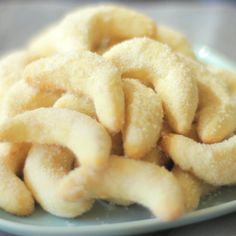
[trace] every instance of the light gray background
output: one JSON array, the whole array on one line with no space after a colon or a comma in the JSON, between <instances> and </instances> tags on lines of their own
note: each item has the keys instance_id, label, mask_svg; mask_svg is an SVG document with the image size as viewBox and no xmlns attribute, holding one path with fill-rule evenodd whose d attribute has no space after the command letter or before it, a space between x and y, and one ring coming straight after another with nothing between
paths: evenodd
<instances>
[{"instance_id":1,"label":"light gray background","mask_svg":"<svg viewBox=\"0 0 236 236\"><path fill-rule=\"evenodd\" d=\"M184 1L180 2L176 1L172 2L166 1L118 1L121 3L130 5L141 10L152 17L158 22L170 25L185 33L193 44L208 45L236 62L236 2L230 0L231 3L224 1ZM18 1L0 1L0 54L16 48L23 47L31 35L32 35L48 23L61 17L67 11L81 4L86 4L92 2L101 2L99 1L26 1L22 0ZM236 213L213 220L166 231L146 235L167 236L207 236L214 235L218 236L229 235L236 235ZM0 236L9 236L9 234L0 232Z\"/></svg>"}]
</instances>

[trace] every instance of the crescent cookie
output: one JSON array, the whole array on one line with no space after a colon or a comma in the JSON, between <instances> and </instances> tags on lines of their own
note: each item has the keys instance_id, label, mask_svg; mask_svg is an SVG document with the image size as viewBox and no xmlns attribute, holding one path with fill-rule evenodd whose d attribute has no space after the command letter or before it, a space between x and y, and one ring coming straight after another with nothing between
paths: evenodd
<instances>
[{"instance_id":1,"label":"crescent cookie","mask_svg":"<svg viewBox=\"0 0 236 236\"><path fill-rule=\"evenodd\" d=\"M29 142L43 144L52 144L61 145L70 149L75 154L78 161L81 165L85 165L95 170L105 167L110 154L111 144L111 139L104 127L95 120L84 114L67 109L51 108L41 108L31 111L27 111L3 122L0 126L0 141L17 142Z\"/></svg>"},{"instance_id":2,"label":"crescent cookie","mask_svg":"<svg viewBox=\"0 0 236 236\"><path fill-rule=\"evenodd\" d=\"M153 40L146 38L136 38L121 43L114 46L104 54L104 57L110 60L118 67L122 74L122 76L138 79L143 81L147 84L152 85L159 94L162 101L166 117L171 127L177 132L183 134L187 133L190 129L196 110L198 103L198 92L196 82L185 63L177 54L173 53L168 46Z\"/></svg>"},{"instance_id":3,"label":"crescent cookie","mask_svg":"<svg viewBox=\"0 0 236 236\"><path fill-rule=\"evenodd\" d=\"M207 183L217 186L228 185L232 185L236 183L236 168L235 164L236 156L235 157L236 149L236 136L231 137L227 140L214 144L205 144L199 143L191 139L181 135L173 134L169 134L163 138L162 142L162 146L164 150L178 166L182 169L188 171L193 172L196 177L203 180Z\"/></svg>"},{"instance_id":4,"label":"crescent cookie","mask_svg":"<svg viewBox=\"0 0 236 236\"><path fill-rule=\"evenodd\" d=\"M86 168L81 167L69 173L69 175L65 176L60 185L60 191L65 200L75 202L81 199L118 199L123 202L136 202L148 208L154 215L159 217L164 220L172 220L182 215L185 210L183 198L181 189L172 173L168 171L163 167L141 161L134 160L116 156L110 157L108 166L106 170L97 175L97 178L93 178L84 180L83 175L87 172Z\"/></svg>"},{"instance_id":5,"label":"crescent cookie","mask_svg":"<svg viewBox=\"0 0 236 236\"><path fill-rule=\"evenodd\" d=\"M159 138L162 124L163 113L162 108L161 101L158 95L150 88L148 88L138 81L131 79L123 79L123 85L125 97L125 108L126 106L125 115L125 124L123 130L122 129L125 155L130 158L135 159L140 159L146 155L156 144Z\"/></svg>"},{"instance_id":6,"label":"crescent cookie","mask_svg":"<svg viewBox=\"0 0 236 236\"><path fill-rule=\"evenodd\" d=\"M27 153L30 147L30 145L22 143L6 143L2 142L0 145L0 174L1 178L0 187L1 194L0 201L0 206L5 210L11 213L18 215L28 215L32 213L34 209L34 201L32 195L26 187L24 183L17 175L22 171L24 162L27 156ZM2 104L2 108L0 112L0 116L1 122L10 118L22 112L42 106L51 106L58 97L58 94L54 94L42 92L35 89L31 87L22 80L19 80L10 87L8 92L3 99Z\"/></svg>"},{"instance_id":7,"label":"crescent cookie","mask_svg":"<svg viewBox=\"0 0 236 236\"><path fill-rule=\"evenodd\" d=\"M58 90L71 91L79 94L83 93L93 100L97 115L100 122L110 131L115 133L121 130L124 122L124 97L120 73L116 67L110 62L97 54L86 51L78 53L74 53L63 55L56 55L36 61L27 66L24 72L24 78L29 84L44 90Z\"/></svg>"},{"instance_id":8,"label":"crescent cookie","mask_svg":"<svg viewBox=\"0 0 236 236\"><path fill-rule=\"evenodd\" d=\"M20 149L17 145L12 146L11 144L1 143L0 148L0 180L1 178L0 185L0 207L6 211L12 214L22 216L26 216L32 214L34 210L34 201L33 197L31 193L24 183L18 176L21 172L29 148L28 145L23 146L22 145Z\"/></svg>"},{"instance_id":9,"label":"crescent cookie","mask_svg":"<svg viewBox=\"0 0 236 236\"><path fill-rule=\"evenodd\" d=\"M2 102L2 107L0 111L0 120L2 121L9 118L13 117L18 114L22 113L28 110L32 110L41 107L49 107L53 105L56 100L60 97L61 93L55 92L54 93L45 91L41 91L28 85L24 80L21 80L17 82L9 89L9 91L5 96Z\"/></svg>"},{"instance_id":10,"label":"crescent cookie","mask_svg":"<svg viewBox=\"0 0 236 236\"><path fill-rule=\"evenodd\" d=\"M52 214L57 216L70 218L75 217L82 214L87 211L92 207L93 201L91 200L82 200L72 203L64 200L60 197L59 192L59 185L64 176L68 174L73 168L74 160L75 159L72 153L60 147L55 146L39 145L33 145L29 153L25 164L24 171L24 180L31 191L33 195L36 200L44 209Z\"/></svg>"},{"instance_id":11,"label":"crescent cookie","mask_svg":"<svg viewBox=\"0 0 236 236\"><path fill-rule=\"evenodd\" d=\"M29 46L31 53L37 57L47 56L57 52L63 53L72 52L77 52L81 50L85 50L96 51L104 41L120 41L135 37L155 37L156 31L156 23L148 17L136 11L119 6L111 5L102 6L91 7L80 9L73 12L68 15L58 24L52 26L32 41Z\"/></svg>"},{"instance_id":12,"label":"crescent cookie","mask_svg":"<svg viewBox=\"0 0 236 236\"><path fill-rule=\"evenodd\" d=\"M186 57L182 57L183 60L185 60L191 70L193 75L197 82L199 93L199 104L198 111L196 117L197 125L197 129L198 135L201 141L205 143L212 143L219 142L233 134L236 127L236 105L225 82L219 78L213 73L208 70L206 66L198 62Z\"/></svg>"}]
</instances>

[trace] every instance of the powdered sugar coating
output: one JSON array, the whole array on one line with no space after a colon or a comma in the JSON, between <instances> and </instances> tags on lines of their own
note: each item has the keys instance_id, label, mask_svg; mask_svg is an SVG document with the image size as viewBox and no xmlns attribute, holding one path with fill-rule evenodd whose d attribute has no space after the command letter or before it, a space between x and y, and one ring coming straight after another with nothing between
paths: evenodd
<instances>
[{"instance_id":1,"label":"powdered sugar coating","mask_svg":"<svg viewBox=\"0 0 236 236\"><path fill-rule=\"evenodd\" d=\"M41 108L29 111L18 115L11 119L7 120L1 125L0 134L0 138L2 141L17 142L28 142L44 144L56 144L68 147L76 156L79 162L83 165L89 166L94 169L99 168L103 168L106 164L109 157L111 145L111 141L110 137L104 128L97 122L93 119L81 113L66 109L52 108Z\"/></svg>"},{"instance_id":2,"label":"powdered sugar coating","mask_svg":"<svg viewBox=\"0 0 236 236\"><path fill-rule=\"evenodd\" d=\"M94 105L92 101L89 97L86 96L81 94L66 93L62 96L55 102L54 107L61 108L66 108L72 110L78 111L87 115L91 117L96 118L96 113Z\"/></svg>"},{"instance_id":3,"label":"powdered sugar coating","mask_svg":"<svg viewBox=\"0 0 236 236\"><path fill-rule=\"evenodd\" d=\"M73 168L74 158L73 154L67 150L57 146L37 145L33 145L27 158L24 170L24 179L27 185L31 191L38 203L47 211L54 215L62 217L67 217L69 218L78 216L87 211L91 208L93 201L91 200L81 200L77 202L73 203L64 200L60 197L58 189L60 182L64 176L68 174Z\"/></svg>"},{"instance_id":4,"label":"powdered sugar coating","mask_svg":"<svg viewBox=\"0 0 236 236\"><path fill-rule=\"evenodd\" d=\"M33 54L37 57L47 56L58 52L62 53L75 52L82 50L86 50L95 51L99 49L101 43L106 39L110 41L119 40L119 41L135 37L141 37L145 36L154 38L156 33L156 23L148 17L136 11L119 6L109 4L111 5L103 5L92 7L81 8L67 15L62 21L45 31L31 42L29 48L32 54Z\"/></svg>"},{"instance_id":5,"label":"powdered sugar coating","mask_svg":"<svg viewBox=\"0 0 236 236\"><path fill-rule=\"evenodd\" d=\"M123 138L125 154L128 157L134 159L139 159L145 156L156 144L160 136L160 132L162 124L163 113L161 101L158 95L150 88L148 88L138 81L131 79L123 79L123 86L124 88L126 109L125 124L123 131Z\"/></svg>"},{"instance_id":6,"label":"powdered sugar coating","mask_svg":"<svg viewBox=\"0 0 236 236\"><path fill-rule=\"evenodd\" d=\"M5 143L1 143L0 146L0 189L1 193L0 198L0 207L6 211L13 214L21 216L25 216L29 215L33 212L34 208L34 200L31 193L24 183L17 175L21 173L25 159L27 155L28 149L27 145L21 146L23 145L14 145Z\"/></svg>"},{"instance_id":7,"label":"powdered sugar coating","mask_svg":"<svg viewBox=\"0 0 236 236\"><path fill-rule=\"evenodd\" d=\"M77 53L70 53L66 55L57 55L36 61L27 66L24 73L25 80L30 84L43 90L62 90L71 91L77 93L83 93L88 96L93 100L98 118L105 127L112 132L117 132L121 130L124 120L124 97L121 80L120 73L116 67L110 62L98 55L87 51Z\"/></svg>"},{"instance_id":8,"label":"powdered sugar coating","mask_svg":"<svg viewBox=\"0 0 236 236\"><path fill-rule=\"evenodd\" d=\"M0 106L1 104L3 99L8 92L9 88L13 85L18 81L22 79L22 75L24 68L32 59L29 53L25 50L20 50L22 51L16 51L9 54L5 56L0 59Z\"/></svg>"},{"instance_id":9,"label":"powdered sugar coating","mask_svg":"<svg viewBox=\"0 0 236 236\"><path fill-rule=\"evenodd\" d=\"M160 217L165 220L175 219L184 213L184 203L181 189L172 173L168 171L163 167L141 161L133 160L122 157L113 156L109 159L109 163L106 171L100 173L97 177L85 182L83 180L83 176L86 169L82 168L82 167L73 171L63 179L60 186L62 195L69 201L76 201L83 198L102 199L119 199L125 201L129 201L138 203L148 208L155 215Z\"/></svg>"},{"instance_id":10,"label":"powdered sugar coating","mask_svg":"<svg viewBox=\"0 0 236 236\"><path fill-rule=\"evenodd\" d=\"M191 69L193 75L197 82L199 94L199 105L198 110L196 115L197 127L198 134L200 139L205 143L213 143L221 141L226 138L233 134L236 127L236 104L225 82L219 78L217 78L217 75L209 71L206 66L198 62L185 57L181 57Z\"/></svg>"},{"instance_id":11,"label":"powdered sugar coating","mask_svg":"<svg viewBox=\"0 0 236 236\"><path fill-rule=\"evenodd\" d=\"M153 40L146 38L137 38L135 39L131 39L116 45L104 54L104 57L110 60L118 67L121 72L123 77L135 78L152 84L160 96L161 98L166 116L171 127L178 133L187 133L190 129L194 117L198 102L198 93L196 83L191 74L190 69L178 55L172 52L168 46Z\"/></svg>"},{"instance_id":12,"label":"powdered sugar coating","mask_svg":"<svg viewBox=\"0 0 236 236\"><path fill-rule=\"evenodd\" d=\"M185 137L181 135L170 134L163 139L162 146L166 152L178 166L184 170L191 171L199 178L210 184L218 186L227 185L232 185L236 183L236 168L235 164L236 156L236 135L220 143L212 144L205 144L199 143L189 138Z\"/></svg>"}]
</instances>

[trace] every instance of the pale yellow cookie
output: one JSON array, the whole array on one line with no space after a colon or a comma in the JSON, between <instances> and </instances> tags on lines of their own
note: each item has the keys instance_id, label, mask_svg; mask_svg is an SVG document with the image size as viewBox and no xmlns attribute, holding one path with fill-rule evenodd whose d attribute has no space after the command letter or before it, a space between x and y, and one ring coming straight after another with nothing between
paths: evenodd
<instances>
[{"instance_id":1,"label":"pale yellow cookie","mask_svg":"<svg viewBox=\"0 0 236 236\"><path fill-rule=\"evenodd\" d=\"M174 167L174 168L172 171L172 172L177 179L182 189L185 200L185 205L187 210L190 211L191 211L197 208L199 204L201 196L202 196L204 190L204 186L208 184L204 184L203 181L202 181L197 178L192 174L179 168L180 167Z\"/></svg>"},{"instance_id":2,"label":"pale yellow cookie","mask_svg":"<svg viewBox=\"0 0 236 236\"><path fill-rule=\"evenodd\" d=\"M4 97L8 92L10 87L16 83L18 81L22 79L22 75L24 68L32 59L28 52L23 50L19 51L16 51L2 57L1 56L0 63L0 107Z\"/></svg>"},{"instance_id":3,"label":"pale yellow cookie","mask_svg":"<svg viewBox=\"0 0 236 236\"><path fill-rule=\"evenodd\" d=\"M68 109L50 108L41 108L25 112L3 122L0 127L0 141L17 142L26 142L44 144L52 144L61 145L69 148L75 155L81 165L85 165L95 170L106 166L110 154L111 144L111 139L106 130L96 121L88 116L78 112L72 111Z\"/></svg>"},{"instance_id":4,"label":"pale yellow cookie","mask_svg":"<svg viewBox=\"0 0 236 236\"><path fill-rule=\"evenodd\" d=\"M116 45L109 50L104 55L104 57L110 60L118 67L121 72L123 77L128 77L140 80L153 86L160 96L168 123L176 132L184 134L189 131L195 114L198 103L198 92L196 82L191 72L185 62L166 45L147 38L138 38L134 39L131 39Z\"/></svg>"},{"instance_id":5,"label":"pale yellow cookie","mask_svg":"<svg viewBox=\"0 0 236 236\"><path fill-rule=\"evenodd\" d=\"M76 52L83 50L97 51L102 45L111 44L110 42L123 40L135 37L155 37L156 33L156 23L148 17L138 12L121 6L111 5L102 5L98 6L81 8L69 14L59 23L46 30L30 42L29 50L37 57L47 56L57 52L63 53L72 52Z\"/></svg>"},{"instance_id":6,"label":"pale yellow cookie","mask_svg":"<svg viewBox=\"0 0 236 236\"><path fill-rule=\"evenodd\" d=\"M65 108L83 113L91 117L96 118L96 113L94 105L92 101L89 97L86 96L81 94L66 93L63 95L55 102L54 107L59 108Z\"/></svg>"},{"instance_id":7,"label":"pale yellow cookie","mask_svg":"<svg viewBox=\"0 0 236 236\"><path fill-rule=\"evenodd\" d=\"M15 143L0 143L0 161L1 177L0 192L1 190L0 206L5 210L11 213L19 215L28 215L32 213L34 209L34 202L33 198L21 179L16 176L19 174L21 174L23 167L24 162L27 156L27 153L31 145ZM1 122L10 118L22 112L36 108L42 106L51 106L56 100L60 96L57 94L55 94L38 91L37 89L31 87L22 80L19 80L12 85L9 89L2 101L2 108L0 111L0 118Z\"/></svg>"},{"instance_id":8,"label":"pale yellow cookie","mask_svg":"<svg viewBox=\"0 0 236 236\"><path fill-rule=\"evenodd\" d=\"M82 52L62 55L57 55L39 60L28 65L25 70L24 75L25 80L30 84L43 90L57 90L72 91L79 94L83 93L93 100L97 115L99 120L106 128L112 132L117 132L121 130L124 120L124 97L120 73L116 67L111 62L96 54L86 51Z\"/></svg>"},{"instance_id":9,"label":"pale yellow cookie","mask_svg":"<svg viewBox=\"0 0 236 236\"><path fill-rule=\"evenodd\" d=\"M60 97L61 93L57 92L51 93L53 92L41 91L36 88L34 88L27 84L24 80L20 80L14 84L6 95L2 102L2 108L0 111L0 120L2 121L9 118L13 117L18 114L22 113L28 110L32 110L41 107L49 107L53 105L56 100Z\"/></svg>"},{"instance_id":10,"label":"pale yellow cookie","mask_svg":"<svg viewBox=\"0 0 236 236\"><path fill-rule=\"evenodd\" d=\"M185 60L192 72L192 74L196 80L198 85L199 97L199 105L197 114L196 118L198 135L201 141L205 143L213 143L222 141L223 139L232 135L236 127L236 104L231 95L226 83L222 80L216 78L217 75L209 71L205 65L201 63L186 57L182 57L183 60Z\"/></svg>"},{"instance_id":11,"label":"pale yellow cookie","mask_svg":"<svg viewBox=\"0 0 236 236\"><path fill-rule=\"evenodd\" d=\"M162 145L164 150L178 166L184 170L192 172L199 178L210 184L218 186L227 185L232 185L236 183L236 168L235 164L236 158L236 136L231 137L227 140L214 144L205 144L199 143L189 138L185 137L181 135L173 134L169 134L163 138Z\"/></svg>"},{"instance_id":12,"label":"pale yellow cookie","mask_svg":"<svg viewBox=\"0 0 236 236\"><path fill-rule=\"evenodd\" d=\"M184 201L181 189L177 181L171 172L167 171L164 167L160 167L150 163L146 163L142 161L133 160L121 157L112 156L109 160L109 164L107 170L100 173L96 178L86 179L82 178L87 171L86 168L81 167L73 171L63 179L60 185L61 193L67 201L75 201L86 198L99 199L119 199L125 201L129 201L138 203L148 208L154 215L159 217L164 220L172 220L181 216L184 212Z\"/></svg>"},{"instance_id":13,"label":"pale yellow cookie","mask_svg":"<svg viewBox=\"0 0 236 236\"><path fill-rule=\"evenodd\" d=\"M28 151L28 146L23 146L22 145L20 149L17 145L12 146L11 144L1 143L0 148L0 180L1 178L0 185L0 207L6 211L12 214L22 216L26 216L31 214L34 210L34 200L31 193L25 185L24 183L17 175L21 174L23 167L24 162Z\"/></svg>"},{"instance_id":14,"label":"pale yellow cookie","mask_svg":"<svg viewBox=\"0 0 236 236\"><path fill-rule=\"evenodd\" d=\"M130 158L135 159L140 159L146 155L156 144L159 138L162 125L163 112L162 107L161 101L158 95L150 88L148 88L138 81L131 79L123 79L123 85L125 97L125 124L123 130L122 129L125 155Z\"/></svg>"},{"instance_id":15,"label":"pale yellow cookie","mask_svg":"<svg viewBox=\"0 0 236 236\"><path fill-rule=\"evenodd\" d=\"M57 216L70 218L80 215L89 210L92 206L93 200L80 200L80 201L71 203L62 199L59 194L59 184L63 177L69 173L73 169L74 159L75 159L72 153L65 149L61 148L57 146L37 145L33 145L31 149L27 158L24 170L24 179L27 185L31 191L37 202L47 211L52 214Z\"/></svg>"}]
</instances>

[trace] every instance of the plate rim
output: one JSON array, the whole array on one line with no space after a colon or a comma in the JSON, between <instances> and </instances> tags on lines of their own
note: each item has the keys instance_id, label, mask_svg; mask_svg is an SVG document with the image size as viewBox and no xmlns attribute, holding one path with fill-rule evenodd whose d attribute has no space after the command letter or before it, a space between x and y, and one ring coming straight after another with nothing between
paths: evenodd
<instances>
[{"instance_id":1,"label":"plate rim","mask_svg":"<svg viewBox=\"0 0 236 236\"><path fill-rule=\"evenodd\" d=\"M150 232L154 230L163 230L171 227L173 228L195 223L218 217L236 211L236 200L228 202L218 205L194 211L195 212L188 213L184 216L174 221L162 221L158 218L145 219L126 222L112 223L101 224L95 225L73 226L67 226L69 227L61 226L51 226L35 225L16 222L4 219L0 219L0 227L6 231L12 233L17 231L17 233L45 233L49 235L51 234L64 235L65 233L69 234L76 233L86 234L90 234L97 233L95 234L103 233L103 235L110 233L122 232L126 232L130 230L138 232Z\"/></svg>"}]
</instances>

